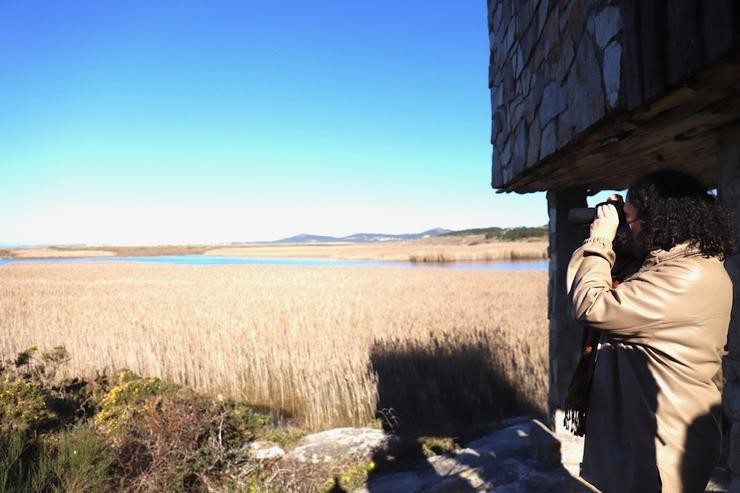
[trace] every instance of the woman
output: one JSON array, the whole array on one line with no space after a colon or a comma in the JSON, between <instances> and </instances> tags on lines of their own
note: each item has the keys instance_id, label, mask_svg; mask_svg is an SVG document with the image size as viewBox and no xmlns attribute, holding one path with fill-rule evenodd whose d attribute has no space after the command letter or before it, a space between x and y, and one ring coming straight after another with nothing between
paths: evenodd
<instances>
[{"instance_id":1,"label":"woman","mask_svg":"<svg viewBox=\"0 0 740 493\"><path fill-rule=\"evenodd\" d=\"M624 211L637 254L646 256L641 268L613 287L611 273L615 258L612 246L620 220L614 205L599 206L587 240L572 256L568 270L568 293L574 317L600 334L585 426L586 436L582 469L582 477L605 492L685 492L703 492L720 455L720 393L712 381L719 368L729 325L733 287L721 261L732 251L732 239L727 215L699 182L682 173L667 170L649 174L637 180L628 191Z\"/></svg>"}]
</instances>

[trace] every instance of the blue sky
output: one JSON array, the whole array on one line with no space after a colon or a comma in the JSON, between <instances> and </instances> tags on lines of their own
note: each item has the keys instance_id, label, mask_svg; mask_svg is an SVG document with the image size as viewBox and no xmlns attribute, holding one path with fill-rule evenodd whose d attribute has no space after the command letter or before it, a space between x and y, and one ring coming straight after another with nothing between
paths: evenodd
<instances>
[{"instance_id":1,"label":"blue sky","mask_svg":"<svg viewBox=\"0 0 740 493\"><path fill-rule=\"evenodd\" d=\"M353 2L342 0L263 2L237 1L53 1L11 0L0 3L0 102L0 244L66 243L208 243L275 239L299 233L345 235L357 232L414 232L438 226L455 229L491 226L542 225L548 220L544 194L495 194L490 187L490 104L487 86L488 44L485 1L395 1Z\"/></svg>"}]
</instances>

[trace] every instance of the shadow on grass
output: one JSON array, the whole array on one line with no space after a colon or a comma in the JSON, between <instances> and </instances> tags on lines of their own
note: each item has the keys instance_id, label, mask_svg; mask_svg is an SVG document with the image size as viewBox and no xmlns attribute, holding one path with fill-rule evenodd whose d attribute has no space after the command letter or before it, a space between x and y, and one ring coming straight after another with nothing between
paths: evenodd
<instances>
[{"instance_id":1,"label":"shadow on grass","mask_svg":"<svg viewBox=\"0 0 740 493\"><path fill-rule=\"evenodd\" d=\"M370 359L373 371L377 374L378 401L376 413L386 431L396 434L400 438L389 450L375 455L373 460L377 467L370 477L408 470L436 474L426 459L432 456L451 452L470 440L488 433L499 427L503 418L526 415L539 418L543 416L543 403L538 404L516 386L517 376L510 361L503 361L513 356L496 349L492 337L481 331L475 336L447 334L419 341L396 339L376 341L371 348ZM519 362L518 368L526 367L527 362Z\"/></svg>"},{"instance_id":2,"label":"shadow on grass","mask_svg":"<svg viewBox=\"0 0 740 493\"><path fill-rule=\"evenodd\" d=\"M453 340L451 335L422 342L403 340L378 340L371 348L370 361L378 380L377 417L382 420L385 429L402 435L423 436L449 436L474 435L489 425L507 417L524 415L542 418L543 408L516 387L517 377L492 355L490 341L480 336L472 342Z\"/></svg>"}]
</instances>

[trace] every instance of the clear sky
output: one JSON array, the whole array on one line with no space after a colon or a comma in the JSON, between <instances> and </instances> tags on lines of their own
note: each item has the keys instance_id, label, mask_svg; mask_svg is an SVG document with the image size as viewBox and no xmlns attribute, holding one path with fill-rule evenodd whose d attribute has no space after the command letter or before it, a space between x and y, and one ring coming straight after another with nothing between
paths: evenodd
<instances>
[{"instance_id":1,"label":"clear sky","mask_svg":"<svg viewBox=\"0 0 740 493\"><path fill-rule=\"evenodd\" d=\"M269 1L5 0L0 7L0 244L75 243L106 244L216 242L270 240L301 233L344 235L360 232L407 233L438 227L454 229L493 226L542 225L548 221L545 194L496 194L490 187L490 100L487 86L488 44L485 1L395 1L300 0Z\"/></svg>"}]
</instances>

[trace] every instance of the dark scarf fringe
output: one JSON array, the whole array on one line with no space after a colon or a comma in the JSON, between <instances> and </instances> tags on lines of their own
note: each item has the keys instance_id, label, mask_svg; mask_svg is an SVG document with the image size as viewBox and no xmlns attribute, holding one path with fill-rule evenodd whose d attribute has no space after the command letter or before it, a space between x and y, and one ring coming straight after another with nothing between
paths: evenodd
<instances>
[{"instance_id":1,"label":"dark scarf fringe","mask_svg":"<svg viewBox=\"0 0 740 493\"><path fill-rule=\"evenodd\" d=\"M565 413L564 421L563 423L565 428L576 436L585 436L586 410L567 409Z\"/></svg>"},{"instance_id":2,"label":"dark scarf fringe","mask_svg":"<svg viewBox=\"0 0 740 493\"><path fill-rule=\"evenodd\" d=\"M596 361L596 356L599 336L597 332L588 328L584 328L581 356L570 384L565 400L565 408L564 427L577 436L585 436L586 421L592 382Z\"/></svg>"}]
</instances>

